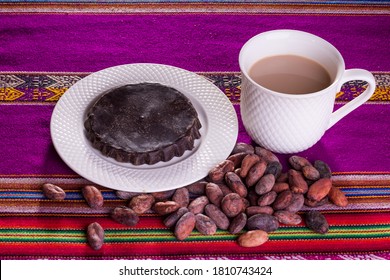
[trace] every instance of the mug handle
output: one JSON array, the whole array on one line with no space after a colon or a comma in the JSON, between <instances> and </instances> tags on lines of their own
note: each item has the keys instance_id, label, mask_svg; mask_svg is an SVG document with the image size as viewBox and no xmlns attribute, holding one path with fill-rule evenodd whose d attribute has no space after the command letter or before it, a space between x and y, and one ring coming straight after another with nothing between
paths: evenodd
<instances>
[{"instance_id":1,"label":"mug handle","mask_svg":"<svg viewBox=\"0 0 390 280\"><path fill-rule=\"evenodd\" d=\"M375 90L376 86L375 79L371 72L361 69L349 69L344 72L342 79L341 77L340 85L340 89L343 84L349 81L356 80L362 80L367 82L368 86L366 90L357 97L346 104L337 110L332 113L329 124L327 129L331 128L331 127L345 116L364 103L372 96Z\"/></svg>"}]
</instances>

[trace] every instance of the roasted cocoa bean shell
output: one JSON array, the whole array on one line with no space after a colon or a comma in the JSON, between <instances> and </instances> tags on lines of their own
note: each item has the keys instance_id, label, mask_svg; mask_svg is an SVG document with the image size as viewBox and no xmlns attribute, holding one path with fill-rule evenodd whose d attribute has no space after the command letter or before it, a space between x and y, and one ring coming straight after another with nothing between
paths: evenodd
<instances>
[{"instance_id":1,"label":"roasted cocoa bean shell","mask_svg":"<svg viewBox=\"0 0 390 280\"><path fill-rule=\"evenodd\" d=\"M318 211L314 210L310 211L305 214L305 222L308 228L309 228L318 233L325 234L329 231L329 225L324 215Z\"/></svg>"},{"instance_id":2,"label":"roasted cocoa bean shell","mask_svg":"<svg viewBox=\"0 0 390 280\"><path fill-rule=\"evenodd\" d=\"M135 226L139 221L139 217L135 211L130 208L123 206L118 206L113 209L110 214L111 218L117 222L121 224L131 226Z\"/></svg>"},{"instance_id":3,"label":"roasted cocoa bean shell","mask_svg":"<svg viewBox=\"0 0 390 280\"><path fill-rule=\"evenodd\" d=\"M248 218L246 226L248 230L259 230L257 229L263 230L267 232L271 232L276 231L279 227L279 222L276 217L273 216L268 214L257 214Z\"/></svg>"},{"instance_id":4,"label":"roasted cocoa bean shell","mask_svg":"<svg viewBox=\"0 0 390 280\"><path fill-rule=\"evenodd\" d=\"M64 190L60 187L56 185L50 183L46 183L42 185L42 190L46 198L53 200L64 200L66 196L66 194Z\"/></svg>"}]
</instances>

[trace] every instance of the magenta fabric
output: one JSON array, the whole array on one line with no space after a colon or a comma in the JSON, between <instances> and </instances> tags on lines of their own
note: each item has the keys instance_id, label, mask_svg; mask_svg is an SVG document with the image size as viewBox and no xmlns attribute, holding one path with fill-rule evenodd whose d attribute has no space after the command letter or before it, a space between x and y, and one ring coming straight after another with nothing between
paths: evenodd
<instances>
[{"instance_id":1,"label":"magenta fabric","mask_svg":"<svg viewBox=\"0 0 390 280\"><path fill-rule=\"evenodd\" d=\"M313 161L319 159L323 160L329 164L334 172L387 172L390 165L390 140L389 136L390 126L388 119L390 112L388 105L374 104L368 104L360 107L331 128L318 143L311 148L300 154ZM0 169L2 175L16 175L75 174L59 157L52 144L50 137L50 119L54 105L9 105L0 107L0 138L2 142L0 150ZM235 106L240 121L238 141L251 142L241 122L238 105ZM278 155L286 168L288 155ZM370 142L366 139L376 139Z\"/></svg>"},{"instance_id":2,"label":"magenta fabric","mask_svg":"<svg viewBox=\"0 0 390 280\"><path fill-rule=\"evenodd\" d=\"M169 64L193 71L239 71L238 62L238 54L241 47L249 38L261 32L276 29L296 29L313 33L322 37L332 43L344 56L347 68L364 68L370 71L382 71L389 70L390 60L389 52L390 38L390 15L366 16L362 15L352 16L312 15L272 15L218 14L118 15L36 14L24 15L0 14L0 71L39 71L92 72L108 67L121 64L145 62Z\"/></svg>"}]
</instances>

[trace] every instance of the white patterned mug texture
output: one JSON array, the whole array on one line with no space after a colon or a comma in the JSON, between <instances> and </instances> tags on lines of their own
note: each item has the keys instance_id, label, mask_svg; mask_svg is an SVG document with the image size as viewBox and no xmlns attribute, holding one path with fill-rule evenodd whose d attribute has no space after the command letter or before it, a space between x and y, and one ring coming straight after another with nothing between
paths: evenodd
<instances>
[{"instance_id":1,"label":"white patterned mug texture","mask_svg":"<svg viewBox=\"0 0 390 280\"><path fill-rule=\"evenodd\" d=\"M345 116L368 100L374 92L376 86L374 77L369 71L361 69L345 69L344 59L335 47L320 37L305 32L294 30L273 30L256 35L244 44L240 51L239 62L242 78L240 108L243 124L250 137L258 144L274 152L287 154L300 152L309 148L319 141L326 131ZM248 74L250 69L257 60L278 55L293 55L307 58L320 64L326 69L330 76L330 85L320 91L301 94L288 94L271 90L255 82ZM354 80L362 80L368 83L366 90L354 99L335 111L334 106L336 95L340 90L343 84Z\"/></svg>"}]
</instances>

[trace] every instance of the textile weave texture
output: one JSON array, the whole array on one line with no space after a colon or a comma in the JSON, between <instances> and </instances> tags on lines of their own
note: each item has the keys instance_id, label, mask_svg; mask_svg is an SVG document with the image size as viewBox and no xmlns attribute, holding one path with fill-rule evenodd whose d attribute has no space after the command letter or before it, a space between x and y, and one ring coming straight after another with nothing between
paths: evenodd
<instances>
[{"instance_id":1,"label":"textile weave texture","mask_svg":"<svg viewBox=\"0 0 390 280\"><path fill-rule=\"evenodd\" d=\"M212 1L77 1L37 1L0 2L0 148L0 259L279 259L390 259L390 107L390 10L389 1ZM115 206L126 205L127 201L119 198L114 190L97 186L102 192L105 202L103 209L93 210L87 205L81 194L81 187L91 183L77 174L62 161L53 147L50 135L50 119L55 105L68 88L89 74L108 67L124 64L145 62L173 65L196 73L215 84L229 99L236 110L239 121L239 133L237 141L252 143L241 122L240 113L241 78L238 63L238 54L241 47L249 38L263 31L282 28L296 29L313 33L331 42L343 55L347 68L363 68L373 72L378 86L371 99L332 127L315 146L298 154L312 161L319 159L328 163L333 170L332 183L345 192L350 202L346 209L324 204L320 209L330 223L330 231L326 236L312 232L302 223L295 226L282 226L275 232L271 233L269 242L257 248L242 248L236 243L237 236L219 229L215 236L204 236L195 230L188 239L181 241L176 240L171 229L164 227L161 217L152 212L142 215L138 226L129 227L118 224L109 217L109 211ZM92 250L86 243L86 227L92 222L99 222L105 230L105 243L99 251ZM362 93L366 85L361 81L354 81L344 85L337 95L335 109ZM57 202L45 198L41 191L41 185L47 181L63 187L67 195L65 201ZM277 155L286 169L288 155ZM300 215L309 209L303 208Z\"/></svg>"}]
</instances>

